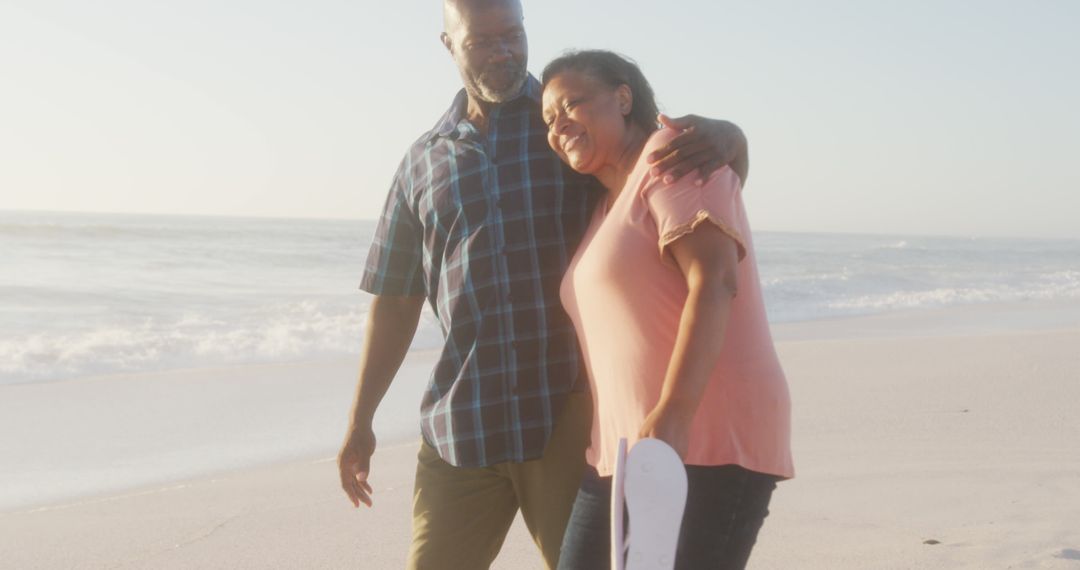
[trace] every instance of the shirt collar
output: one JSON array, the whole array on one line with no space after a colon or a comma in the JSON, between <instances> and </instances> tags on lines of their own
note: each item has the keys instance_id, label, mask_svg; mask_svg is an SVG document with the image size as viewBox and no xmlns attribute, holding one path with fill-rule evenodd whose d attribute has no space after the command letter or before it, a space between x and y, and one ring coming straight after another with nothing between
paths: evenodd
<instances>
[{"instance_id":1,"label":"shirt collar","mask_svg":"<svg viewBox=\"0 0 1080 570\"><path fill-rule=\"evenodd\" d=\"M439 137L447 137L454 138L458 123L464 118L468 103L468 96L465 89L461 89L456 95L452 104L425 138L428 143ZM529 72L520 95L514 99L504 104L509 104L526 97L533 102L539 104L541 100L541 86L539 81Z\"/></svg>"}]
</instances>

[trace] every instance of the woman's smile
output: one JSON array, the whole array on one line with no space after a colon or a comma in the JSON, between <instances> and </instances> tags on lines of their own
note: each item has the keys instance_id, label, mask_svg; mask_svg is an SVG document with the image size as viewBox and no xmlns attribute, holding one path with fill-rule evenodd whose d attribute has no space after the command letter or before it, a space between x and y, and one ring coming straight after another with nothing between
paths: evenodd
<instances>
[{"instance_id":1,"label":"woman's smile","mask_svg":"<svg viewBox=\"0 0 1080 570\"><path fill-rule=\"evenodd\" d=\"M561 144L563 152L567 154L579 146L579 143L584 143L585 133L581 133L570 137L564 137L563 141Z\"/></svg>"}]
</instances>

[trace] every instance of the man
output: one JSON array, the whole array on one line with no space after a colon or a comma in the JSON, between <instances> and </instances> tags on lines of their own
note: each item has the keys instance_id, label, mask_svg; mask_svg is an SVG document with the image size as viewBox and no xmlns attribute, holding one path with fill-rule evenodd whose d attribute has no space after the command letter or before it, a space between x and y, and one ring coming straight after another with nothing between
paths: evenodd
<instances>
[{"instance_id":1,"label":"man","mask_svg":"<svg viewBox=\"0 0 1080 570\"><path fill-rule=\"evenodd\" d=\"M539 84L526 70L527 48L520 0L445 0L443 42L458 67L465 87L437 125L413 144L397 171L366 265L361 288L375 295L370 309L351 424L339 458L342 486L354 505L371 504L369 459L376 447L371 421L409 346L425 299L432 305L445 334L445 344L422 401L422 435L414 494L413 538L408 568L464 570L490 567L519 508L548 568L556 567L563 534L581 478L592 415L573 328L559 302L560 279L588 222L595 181L572 172L548 149L539 103ZM732 124L689 117L674 124L688 131L659 152L658 168L676 177L698 168L701 175L730 162L745 175L745 139Z\"/></svg>"}]
</instances>

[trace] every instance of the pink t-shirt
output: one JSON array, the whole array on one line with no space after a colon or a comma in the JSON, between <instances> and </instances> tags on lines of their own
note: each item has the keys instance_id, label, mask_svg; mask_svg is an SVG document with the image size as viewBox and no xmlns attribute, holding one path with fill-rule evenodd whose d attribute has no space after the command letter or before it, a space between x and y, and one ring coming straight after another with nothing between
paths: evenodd
<instances>
[{"instance_id":1,"label":"pink t-shirt","mask_svg":"<svg viewBox=\"0 0 1080 570\"><path fill-rule=\"evenodd\" d=\"M713 174L702 187L695 185L690 175L670 185L650 175L644 157L676 135L668 128L652 134L622 192L608 209L601 202L561 284L561 299L577 330L589 375L595 410L588 460L604 477L612 473L619 438L626 437L632 447L643 422L658 401L674 345L688 290L685 278L665 247L706 221L715 224L737 242L740 260L737 266L738 293L733 300L724 340L716 346L721 356L693 421L686 464L699 465L736 464L754 471L786 477L794 476L790 447L790 404L787 383L775 352L767 322L751 237L741 197L741 184L737 175L727 166Z\"/></svg>"}]
</instances>

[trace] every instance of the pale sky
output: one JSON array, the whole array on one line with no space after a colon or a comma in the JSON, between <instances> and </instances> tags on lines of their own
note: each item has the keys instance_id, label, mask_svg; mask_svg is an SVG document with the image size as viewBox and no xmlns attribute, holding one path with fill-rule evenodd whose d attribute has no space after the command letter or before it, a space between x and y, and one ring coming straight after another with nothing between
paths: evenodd
<instances>
[{"instance_id":1,"label":"pale sky","mask_svg":"<svg viewBox=\"0 0 1080 570\"><path fill-rule=\"evenodd\" d=\"M751 172L745 194L752 223L759 230L1080 238L1080 175L1075 165L1080 148L1079 1L754 1L524 0L533 73L565 48L607 48L637 59L666 111L674 115L694 113L736 121L751 141ZM0 209L375 219L396 166L409 144L435 123L461 85L458 74L437 38L441 28L440 1L128 0L0 0Z\"/></svg>"}]
</instances>

